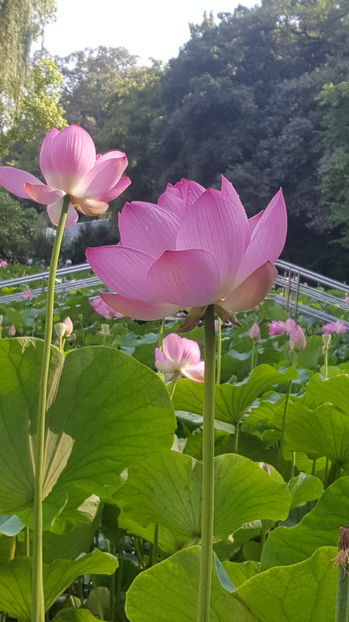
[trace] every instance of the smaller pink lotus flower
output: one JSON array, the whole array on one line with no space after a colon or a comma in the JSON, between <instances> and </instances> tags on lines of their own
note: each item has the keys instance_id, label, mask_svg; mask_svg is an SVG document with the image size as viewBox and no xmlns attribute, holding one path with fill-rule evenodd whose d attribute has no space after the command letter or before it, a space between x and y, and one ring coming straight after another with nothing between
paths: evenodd
<instances>
[{"instance_id":1,"label":"smaller pink lotus flower","mask_svg":"<svg viewBox=\"0 0 349 622\"><path fill-rule=\"evenodd\" d=\"M155 365L158 370L165 372L168 379L172 379L176 373L198 382L204 382L204 362L200 360L200 349L198 343L192 340L186 338L182 338L174 332L163 339L163 352L158 348L155 349Z\"/></svg>"},{"instance_id":2,"label":"smaller pink lotus flower","mask_svg":"<svg viewBox=\"0 0 349 622\"><path fill-rule=\"evenodd\" d=\"M290 317L286 320L286 321L284 325L285 329L285 334L287 335L291 335L292 331L296 328L297 325L294 319Z\"/></svg>"},{"instance_id":3,"label":"smaller pink lotus flower","mask_svg":"<svg viewBox=\"0 0 349 622\"><path fill-rule=\"evenodd\" d=\"M0 260L0 267L4 268L5 270L8 266L8 262L4 260Z\"/></svg>"},{"instance_id":4,"label":"smaller pink lotus flower","mask_svg":"<svg viewBox=\"0 0 349 622\"><path fill-rule=\"evenodd\" d=\"M285 325L283 321L272 321L272 322L268 324L269 337L270 336L275 336L280 335L285 333Z\"/></svg>"},{"instance_id":5,"label":"smaller pink lotus flower","mask_svg":"<svg viewBox=\"0 0 349 622\"><path fill-rule=\"evenodd\" d=\"M27 263L28 265L32 265L33 261L33 259L32 258L28 258Z\"/></svg>"},{"instance_id":6,"label":"smaller pink lotus flower","mask_svg":"<svg viewBox=\"0 0 349 622\"><path fill-rule=\"evenodd\" d=\"M33 290L29 289L22 292L20 296L22 300L31 300L35 297L34 296Z\"/></svg>"},{"instance_id":7,"label":"smaller pink lotus flower","mask_svg":"<svg viewBox=\"0 0 349 622\"><path fill-rule=\"evenodd\" d=\"M73 323L70 317L68 316L63 320L62 325L63 323L66 327L65 337L70 337L73 331Z\"/></svg>"},{"instance_id":8,"label":"smaller pink lotus flower","mask_svg":"<svg viewBox=\"0 0 349 622\"><path fill-rule=\"evenodd\" d=\"M100 315L106 319L111 319L114 317L120 318L124 317L124 315L116 311L104 302L100 296L89 299L90 304L95 311Z\"/></svg>"},{"instance_id":9,"label":"smaller pink lotus flower","mask_svg":"<svg viewBox=\"0 0 349 622\"><path fill-rule=\"evenodd\" d=\"M11 325L8 330L8 333L9 337L14 337L16 334L16 330L15 325Z\"/></svg>"},{"instance_id":10,"label":"smaller pink lotus flower","mask_svg":"<svg viewBox=\"0 0 349 622\"><path fill-rule=\"evenodd\" d=\"M125 153L118 151L111 151L103 155L97 154L94 143L90 135L84 129L77 125L72 125L59 131L55 128L51 129L43 141L40 154L40 167L47 184L31 174L15 167L0 166L0 185L10 192L22 198L31 199L41 204L46 205L49 218L54 225L58 225L62 209L64 196L68 195L70 199L66 225L70 226L76 222L78 218L77 210L89 216L95 216L103 213L107 210L109 202L121 194L131 182L128 177L121 177L128 163Z\"/></svg>"},{"instance_id":11,"label":"smaller pink lotus flower","mask_svg":"<svg viewBox=\"0 0 349 622\"><path fill-rule=\"evenodd\" d=\"M330 322L322 326L322 332L326 334L332 334L334 333L339 334L343 334L347 332L348 328L345 324L343 320L338 320L335 322Z\"/></svg>"},{"instance_id":12,"label":"smaller pink lotus flower","mask_svg":"<svg viewBox=\"0 0 349 622\"><path fill-rule=\"evenodd\" d=\"M260 340L260 330L258 324L255 322L251 327L249 331L249 335L251 339L257 342L261 341Z\"/></svg>"},{"instance_id":13,"label":"smaller pink lotus flower","mask_svg":"<svg viewBox=\"0 0 349 622\"><path fill-rule=\"evenodd\" d=\"M297 325L296 325L292 332L290 334L290 351L293 352L293 351L297 352L306 348L306 338L301 326Z\"/></svg>"}]
</instances>

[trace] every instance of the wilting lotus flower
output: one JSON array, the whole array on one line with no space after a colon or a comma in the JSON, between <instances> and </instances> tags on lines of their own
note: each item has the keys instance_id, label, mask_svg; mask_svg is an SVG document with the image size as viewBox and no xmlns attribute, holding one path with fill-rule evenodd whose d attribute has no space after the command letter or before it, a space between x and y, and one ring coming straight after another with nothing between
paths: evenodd
<instances>
[{"instance_id":1,"label":"wilting lotus flower","mask_svg":"<svg viewBox=\"0 0 349 622\"><path fill-rule=\"evenodd\" d=\"M101 293L104 301L114 309L135 319L144 320L159 319L172 314L183 308L192 308L187 325L203 315L207 306L213 303L221 319L235 321L234 312L246 310L254 306L263 299L272 286L277 272L272 263L279 257L284 245L287 226L286 208L281 190L275 195L266 210L248 219L238 195L230 182L223 177L221 191L210 189L206 190L196 182L182 180L174 186L169 185L156 204L140 202L127 203L119 217L119 228L121 240L118 245L87 249L87 259L94 271L116 294Z\"/></svg>"},{"instance_id":2,"label":"wilting lotus flower","mask_svg":"<svg viewBox=\"0 0 349 622\"><path fill-rule=\"evenodd\" d=\"M296 352L306 348L306 338L301 326L297 325L296 326L293 330L290 335L290 344L289 342L291 352L296 351Z\"/></svg>"},{"instance_id":3,"label":"wilting lotus flower","mask_svg":"<svg viewBox=\"0 0 349 622\"><path fill-rule=\"evenodd\" d=\"M33 290L29 289L21 293L20 296L22 300L32 300L34 296Z\"/></svg>"},{"instance_id":4,"label":"wilting lotus flower","mask_svg":"<svg viewBox=\"0 0 349 622\"><path fill-rule=\"evenodd\" d=\"M204 382L204 362L200 360L200 349L197 342L181 337L173 332L163 339L163 352L158 348L155 349L155 365L158 370L165 372L168 378L170 379L177 373L197 382Z\"/></svg>"},{"instance_id":5,"label":"wilting lotus flower","mask_svg":"<svg viewBox=\"0 0 349 622\"><path fill-rule=\"evenodd\" d=\"M335 322L331 322L326 324L322 326L322 329L323 333L328 334L336 333L337 334L343 334L347 332L348 328L343 321L344 320L338 320Z\"/></svg>"},{"instance_id":6,"label":"wilting lotus flower","mask_svg":"<svg viewBox=\"0 0 349 622\"><path fill-rule=\"evenodd\" d=\"M260 340L260 330L258 324L255 322L251 327L249 331L249 334L250 338L257 342L261 341Z\"/></svg>"},{"instance_id":7,"label":"wilting lotus flower","mask_svg":"<svg viewBox=\"0 0 349 622\"><path fill-rule=\"evenodd\" d=\"M272 321L272 322L268 324L268 330L269 336L275 336L286 333L285 332L285 325L283 321Z\"/></svg>"},{"instance_id":8,"label":"wilting lotus flower","mask_svg":"<svg viewBox=\"0 0 349 622\"><path fill-rule=\"evenodd\" d=\"M131 182L128 177L120 177L128 164L125 154L119 151L111 151L103 155L96 155L95 145L89 134L76 124L59 131L55 128L51 129L43 141L40 154L40 167L47 185L34 176L27 172L13 167L4 166L0 168L0 185L10 192L22 198L31 199L47 206L48 216L53 224L58 225L63 203L62 198L69 194L70 200L66 224L69 227L77 221L78 215L74 207L81 212L89 216L95 216L105 212L108 207L108 202L121 194Z\"/></svg>"},{"instance_id":9,"label":"wilting lotus flower","mask_svg":"<svg viewBox=\"0 0 349 622\"><path fill-rule=\"evenodd\" d=\"M119 313L112 308L104 302L100 296L96 296L98 297L91 298L89 302L93 309L100 315L106 319L110 319L114 317L120 318L124 317L123 314Z\"/></svg>"}]
</instances>

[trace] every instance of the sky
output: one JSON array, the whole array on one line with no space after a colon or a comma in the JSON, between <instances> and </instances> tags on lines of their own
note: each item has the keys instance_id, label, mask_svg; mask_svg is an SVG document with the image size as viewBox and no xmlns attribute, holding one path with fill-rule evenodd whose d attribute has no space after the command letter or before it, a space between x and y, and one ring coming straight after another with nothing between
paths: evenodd
<instances>
[{"instance_id":1,"label":"sky","mask_svg":"<svg viewBox=\"0 0 349 622\"><path fill-rule=\"evenodd\" d=\"M89 47L95 48L101 45L115 47L125 47L130 53L139 56L140 64L147 64L150 57L164 61L177 56L180 48L190 37L189 23L201 23L205 9L209 14L212 9L215 19L218 12L233 12L235 7L239 4L238 0L92 0L57 0L57 21L46 26L44 44L50 54L64 56L72 52ZM259 0L241 0L241 5L253 7Z\"/></svg>"}]
</instances>

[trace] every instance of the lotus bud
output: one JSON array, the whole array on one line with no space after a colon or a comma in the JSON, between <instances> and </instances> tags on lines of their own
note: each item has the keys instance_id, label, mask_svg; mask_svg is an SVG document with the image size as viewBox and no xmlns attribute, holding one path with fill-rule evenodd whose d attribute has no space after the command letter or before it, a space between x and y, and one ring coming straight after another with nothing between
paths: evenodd
<instances>
[{"instance_id":1,"label":"lotus bud","mask_svg":"<svg viewBox=\"0 0 349 622\"><path fill-rule=\"evenodd\" d=\"M66 327L66 331L65 335L66 337L70 337L73 331L73 324L71 319L68 315L63 321L63 323Z\"/></svg>"},{"instance_id":2,"label":"lotus bud","mask_svg":"<svg viewBox=\"0 0 349 622\"><path fill-rule=\"evenodd\" d=\"M299 325L296 325L296 326L290 335L290 352L297 351L295 352L305 349L306 345L306 338L304 333L302 329Z\"/></svg>"},{"instance_id":3,"label":"lotus bud","mask_svg":"<svg viewBox=\"0 0 349 622\"><path fill-rule=\"evenodd\" d=\"M292 332L296 327L296 323L294 319L290 317L286 320L285 325L285 331L286 335L290 335Z\"/></svg>"},{"instance_id":4,"label":"lotus bud","mask_svg":"<svg viewBox=\"0 0 349 622\"><path fill-rule=\"evenodd\" d=\"M64 322L59 322L54 325L54 331L58 338L63 338L66 334L67 329L66 324L62 323Z\"/></svg>"},{"instance_id":5,"label":"lotus bud","mask_svg":"<svg viewBox=\"0 0 349 622\"><path fill-rule=\"evenodd\" d=\"M256 342L259 342L260 340L260 330L258 324L255 322L251 327L249 331L249 334L250 338Z\"/></svg>"},{"instance_id":6,"label":"lotus bud","mask_svg":"<svg viewBox=\"0 0 349 622\"><path fill-rule=\"evenodd\" d=\"M16 330L15 325L11 325L8 330L8 333L9 337L14 337L16 334Z\"/></svg>"}]
</instances>

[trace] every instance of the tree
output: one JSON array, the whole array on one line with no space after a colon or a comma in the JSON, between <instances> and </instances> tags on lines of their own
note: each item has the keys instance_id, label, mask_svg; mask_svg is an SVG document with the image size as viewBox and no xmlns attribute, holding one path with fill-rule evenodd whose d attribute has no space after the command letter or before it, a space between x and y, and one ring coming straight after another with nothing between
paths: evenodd
<instances>
[{"instance_id":1,"label":"tree","mask_svg":"<svg viewBox=\"0 0 349 622\"><path fill-rule=\"evenodd\" d=\"M3 129L10 127L17 113L20 104L27 75L31 42L38 37L44 26L53 17L56 5L55 0L0 0L0 64L1 68L0 83L0 125Z\"/></svg>"},{"instance_id":2,"label":"tree","mask_svg":"<svg viewBox=\"0 0 349 622\"><path fill-rule=\"evenodd\" d=\"M0 229L0 255L1 257L14 262L26 262L29 257L35 255L41 257L42 255L36 252L45 240L43 230L43 223L35 209L31 208L24 208L7 193L0 191L0 218L2 225Z\"/></svg>"}]
</instances>

